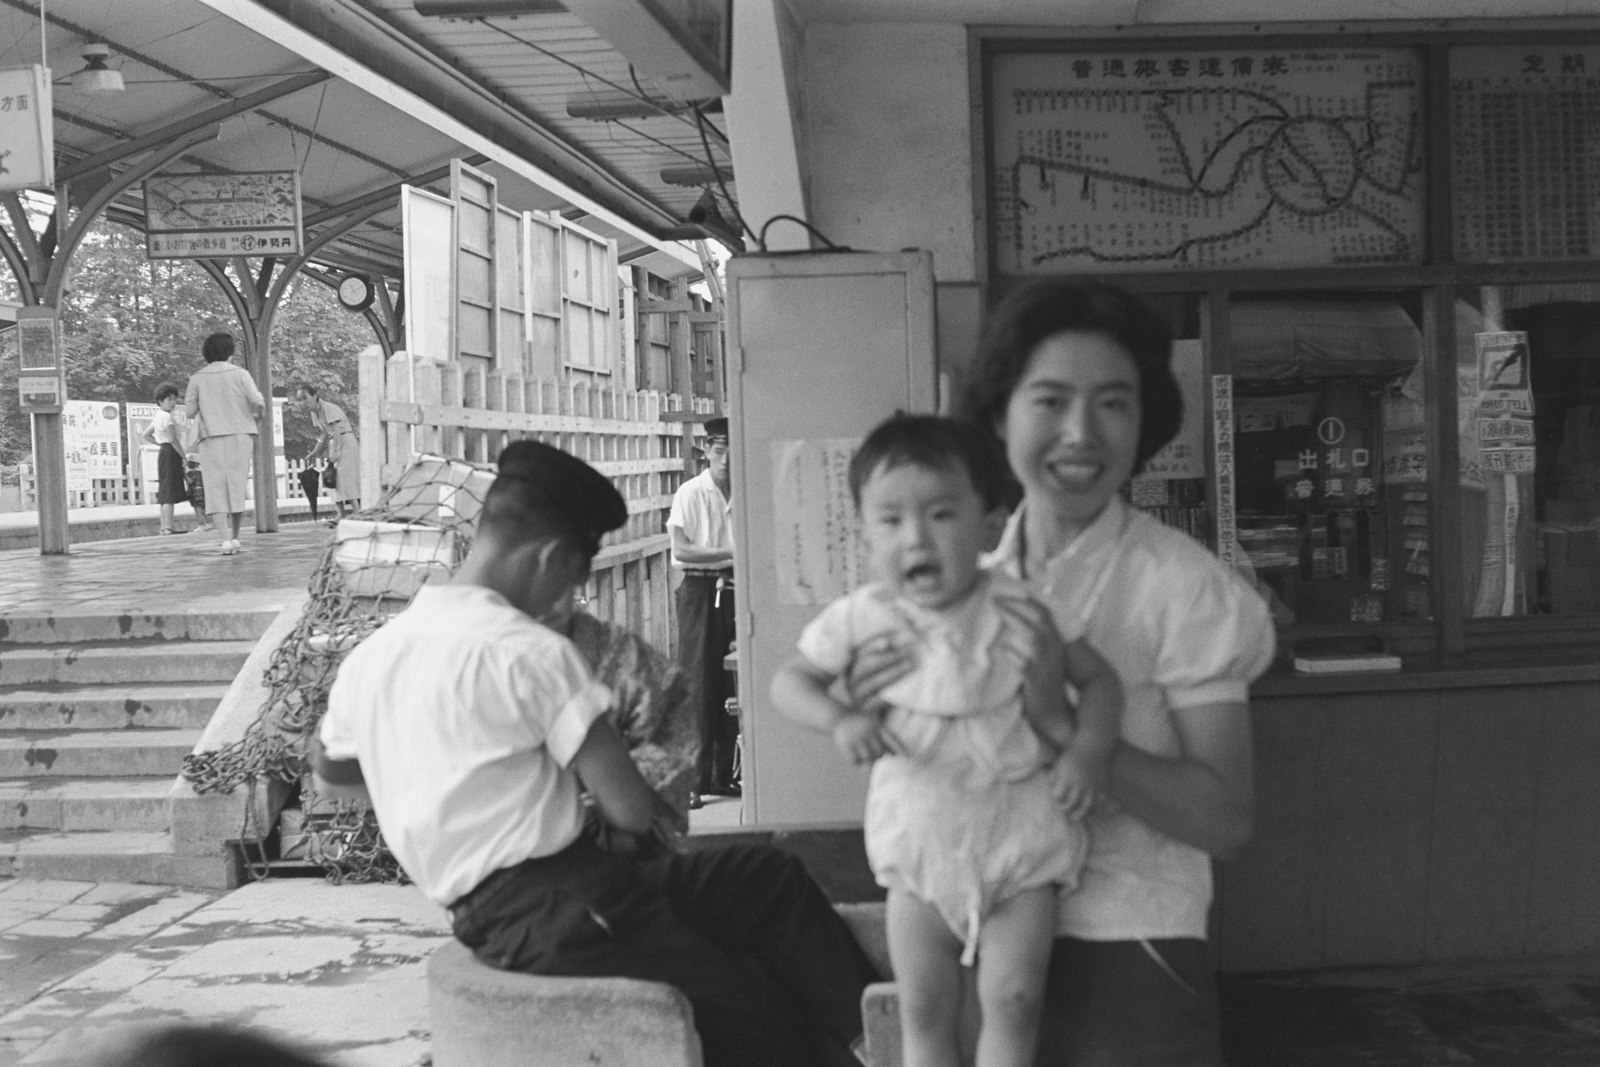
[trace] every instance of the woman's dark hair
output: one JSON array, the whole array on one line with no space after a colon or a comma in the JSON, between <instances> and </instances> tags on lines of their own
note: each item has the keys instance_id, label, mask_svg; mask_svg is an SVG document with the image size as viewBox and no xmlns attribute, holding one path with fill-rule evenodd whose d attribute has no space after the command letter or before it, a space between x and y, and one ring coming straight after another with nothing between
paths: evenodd
<instances>
[{"instance_id":1,"label":"woman's dark hair","mask_svg":"<svg viewBox=\"0 0 1600 1067\"><path fill-rule=\"evenodd\" d=\"M235 352L235 342L231 334L226 332L217 332L208 336L203 343L202 352L204 358L207 363L224 361L232 357Z\"/></svg>"},{"instance_id":2,"label":"woman's dark hair","mask_svg":"<svg viewBox=\"0 0 1600 1067\"><path fill-rule=\"evenodd\" d=\"M158 404L168 397L182 397L183 391L177 384L170 382L162 382L156 387L154 395L155 402Z\"/></svg>"},{"instance_id":3,"label":"woman's dark hair","mask_svg":"<svg viewBox=\"0 0 1600 1067\"><path fill-rule=\"evenodd\" d=\"M870 432L851 460L848 470L848 483L855 505L860 508L862 488L878 470L910 465L942 470L965 469L988 511L1012 503L1012 484L1006 460L992 434L966 421L938 416L897 412Z\"/></svg>"},{"instance_id":4,"label":"woman's dark hair","mask_svg":"<svg viewBox=\"0 0 1600 1067\"><path fill-rule=\"evenodd\" d=\"M1182 423L1182 397L1170 364L1173 336L1164 318L1132 294L1104 284L1040 278L1012 292L989 313L963 400L963 415L992 431L996 428L1038 345L1063 331L1103 334L1128 351L1136 366L1140 385L1141 429L1134 472L1178 433Z\"/></svg>"}]
</instances>

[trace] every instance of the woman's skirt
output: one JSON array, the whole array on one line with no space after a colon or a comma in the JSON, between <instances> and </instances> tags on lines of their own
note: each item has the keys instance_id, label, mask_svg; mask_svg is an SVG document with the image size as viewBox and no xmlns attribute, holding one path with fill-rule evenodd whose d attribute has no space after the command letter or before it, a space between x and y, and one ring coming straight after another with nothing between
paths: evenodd
<instances>
[{"instance_id":1,"label":"woman's skirt","mask_svg":"<svg viewBox=\"0 0 1600 1067\"><path fill-rule=\"evenodd\" d=\"M334 500L344 502L356 502L359 498L360 470L358 438L351 432L336 436L330 459L337 468L337 485L330 491Z\"/></svg>"},{"instance_id":2,"label":"woman's skirt","mask_svg":"<svg viewBox=\"0 0 1600 1067\"><path fill-rule=\"evenodd\" d=\"M159 505L176 504L185 502L189 499L185 482L185 466L184 457L171 443L163 442L160 446L157 459L158 489L156 500Z\"/></svg>"},{"instance_id":3,"label":"woman's skirt","mask_svg":"<svg viewBox=\"0 0 1600 1067\"><path fill-rule=\"evenodd\" d=\"M198 448L202 471L206 511L211 515L240 513L247 510L246 492L252 465L254 434L233 434L205 438L199 442Z\"/></svg>"}]
</instances>

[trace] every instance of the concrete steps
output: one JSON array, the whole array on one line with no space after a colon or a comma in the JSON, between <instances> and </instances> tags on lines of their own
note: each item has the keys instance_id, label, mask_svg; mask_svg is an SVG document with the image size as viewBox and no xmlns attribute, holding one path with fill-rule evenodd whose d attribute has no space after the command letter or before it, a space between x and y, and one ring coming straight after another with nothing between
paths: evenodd
<instances>
[{"instance_id":1,"label":"concrete steps","mask_svg":"<svg viewBox=\"0 0 1600 1067\"><path fill-rule=\"evenodd\" d=\"M192 751L202 732L198 729L131 729L104 731L46 731L40 732L0 731L0 779L26 777L86 777L133 775L171 776L181 769L183 756Z\"/></svg>"},{"instance_id":2,"label":"concrete steps","mask_svg":"<svg viewBox=\"0 0 1600 1067\"><path fill-rule=\"evenodd\" d=\"M131 639L124 641L99 641L46 645L20 645L0 650L0 686L79 685L112 682L122 685L176 681L229 683L243 663L255 643L251 640L169 642L144 639Z\"/></svg>"},{"instance_id":3,"label":"concrete steps","mask_svg":"<svg viewBox=\"0 0 1600 1067\"><path fill-rule=\"evenodd\" d=\"M174 853L174 838L170 831L121 831L39 832L0 830L0 877L25 877L30 879L165 884L227 889L239 883L237 874L223 858L180 856Z\"/></svg>"},{"instance_id":4,"label":"concrete steps","mask_svg":"<svg viewBox=\"0 0 1600 1067\"><path fill-rule=\"evenodd\" d=\"M275 612L0 614L0 877L135 882L220 887L238 884L238 861L224 842L239 835L240 803L222 798L184 796L177 775L277 611Z\"/></svg>"},{"instance_id":5,"label":"concrete steps","mask_svg":"<svg viewBox=\"0 0 1600 1067\"><path fill-rule=\"evenodd\" d=\"M170 820L167 802L172 783L165 777L123 777L93 778L37 778L0 780L0 830L107 831L167 831Z\"/></svg>"},{"instance_id":6,"label":"concrete steps","mask_svg":"<svg viewBox=\"0 0 1600 1067\"><path fill-rule=\"evenodd\" d=\"M170 684L120 686L63 684L0 690L0 729L32 731L68 729L110 730L134 727L204 727L228 687L222 682L186 682Z\"/></svg>"}]
</instances>

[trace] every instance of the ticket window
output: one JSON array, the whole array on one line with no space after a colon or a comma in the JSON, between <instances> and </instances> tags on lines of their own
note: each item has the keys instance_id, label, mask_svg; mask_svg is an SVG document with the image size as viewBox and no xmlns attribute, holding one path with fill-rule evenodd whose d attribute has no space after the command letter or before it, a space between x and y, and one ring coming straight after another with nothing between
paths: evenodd
<instances>
[{"instance_id":1,"label":"ticket window","mask_svg":"<svg viewBox=\"0 0 1600 1067\"><path fill-rule=\"evenodd\" d=\"M1463 287L1456 300L1457 384L1465 615L1475 618L1600 612L1600 343L1600 284Z\"/></svg>"},{"instance_id":2,"label":"ticket window","mask_svg":"<svg viewBox=\"0 0 1600 1067\"><path fill-rule=\"evenodd\" d=\"M1329 299L1241 299L1230 308L1237 542L1239 553L1272 603L1280 624L1373 624L1432 618L1425 382L1419 296L1407 293L1366 294Z\"/></svg>"}]
</instances>

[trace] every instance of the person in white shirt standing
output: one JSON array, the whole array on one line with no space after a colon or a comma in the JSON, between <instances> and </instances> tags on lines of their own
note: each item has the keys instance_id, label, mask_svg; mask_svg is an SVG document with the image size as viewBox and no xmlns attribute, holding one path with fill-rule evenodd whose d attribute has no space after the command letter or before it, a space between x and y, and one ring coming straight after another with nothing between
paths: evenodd
<instances>
[{"instance_id":1,"label":"person in white shirt standing","mask_svg":"<svg viewBox=\"0 0 1600 1067\"><path fill-rule=\"evenodd\" d=\"M700 739L695 792L690 807L699 807L704 795L737 796L742 792L735 770L739 730L737 718L726 712L726 699L733 695L728 685L724 661L734 642L733 537L728 419L719 417L706 421L703 454L708 466L698 475L686 481L676 490L666 524L671 540L671 562L683 571L675 595L678 635L677 659L689 678L689 704L699 715Z\"/></svg>"},{"instance_id":2,"label":"person in white shirt standing","mask_svg":"<svg viewBox=\"0 0 1600 1067\"><path fill-rule=\"evenodd\" d=\"M319 793L339 799L365 788L387 844L420 891L450 911L454 936L490 967L543 975L628 977L674 984L690 999L707 1067L855 1067L862 1030L859 1002L873 968L799 858L768 845L735 845L662 855L664 815L608 716L614 694L594 679L576 646L544 622L588 573L602 536L627 521L627 505L608 479L581 461L546 444L519 440L503 451L467 558L451 578L423 586L407 608L359 644L341 663L310 753ZM585 829L585 794L610 828L604 845Z\"/></svg>"},{"instance_id":3,"label":"person in white shirt standing","mask_svg":"<svg viewBox=\"0 0 1600 1067\"><path fill-rule=\"evenodd\" d=\"M163 382L155 389L155 401L159 408L141 433L142 440L159 447L157 462L158 482L157 501L160 507L160 533L166 535L175 534L175 504L188 500L185 479L185 460L179 428L173 413L183 391L175 383Z\"/></svg>"}]
</instances>

